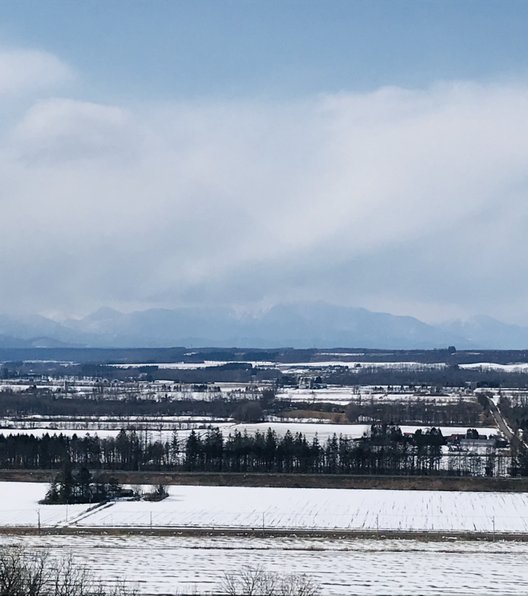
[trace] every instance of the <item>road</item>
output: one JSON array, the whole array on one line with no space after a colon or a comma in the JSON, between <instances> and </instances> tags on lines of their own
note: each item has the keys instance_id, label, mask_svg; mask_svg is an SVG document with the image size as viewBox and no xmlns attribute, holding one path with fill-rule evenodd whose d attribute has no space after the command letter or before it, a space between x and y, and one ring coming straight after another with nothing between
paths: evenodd
<instances>
[{"instance_id":1,"label":"road","mask_svg":"<svg viewBox=\"0 0 528 596\"><path fill-rule=\"evenodd\" d=\"M487 397L490 411L499 429L509 441L514 449L518 451L528 451L528 446L525 441L518 437L508 423L500 409L490 397Z\"/></svg>"}]
</instances>

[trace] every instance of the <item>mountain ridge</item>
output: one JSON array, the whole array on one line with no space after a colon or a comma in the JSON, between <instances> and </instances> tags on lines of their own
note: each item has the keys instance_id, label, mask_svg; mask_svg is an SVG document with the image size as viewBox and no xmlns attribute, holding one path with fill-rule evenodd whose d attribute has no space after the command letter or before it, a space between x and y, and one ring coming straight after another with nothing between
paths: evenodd
<instances>
[{"instance_id":1,"label":"mountain ridge","mask_svg":"<svg viewBox=\"0 0 528 596\"><path fill-rule=\"evenodd\" d=\"M253 347L257 348L278 347L310 348L351 347L397 349L418 349L439 348L454 345L461 349L481 348L500 349L524 349L528 347L528 328L505 323L483 315L436 325L428 324L412 316L371 311L362 307L348 307L319 302L280 303L258 314L241 314L228 307L182 307L171 309L155 308L125 313L105 307L80 318L57 321L39 315L19 316L0 315L0 345L7 347L35 346L108 347L163 347L170 346Z\"/></svg>"}]
</instances>

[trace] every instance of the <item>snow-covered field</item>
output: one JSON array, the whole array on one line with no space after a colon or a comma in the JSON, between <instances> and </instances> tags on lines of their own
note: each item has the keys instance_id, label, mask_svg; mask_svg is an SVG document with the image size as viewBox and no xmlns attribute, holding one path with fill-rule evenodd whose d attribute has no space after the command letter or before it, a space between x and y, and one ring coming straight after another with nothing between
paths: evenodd
<instances>
[{"instance_id":1,"label":"snow-covered field","mask_svg":"<svg viewBox=\"0 0 528 596\"><path fill-rule=\"evenodd\" d=\"M182 486L170 488L170 498L154 505L146 502L120 502L106 509L98 510L80 520L77 525L81 527L129 526L241 528L343 530L478 531L528 532L528 496L520 493L483 493L419 491L312 489L226 487L199 487Z\"/></svg>"},{"instance_id":2,"label":"snow-covered field","mask_svg":"<svg viewBox=\"0 0 528 596\"><path fill-rule=\"evenodd\" d=\"M130 368L157 367L158 369L179 370L196 370L206 368L210 368L221 367L227 365L234 365L238 364L242 365L247 364L254 367L267 368L278 366L274 362L258 361L218 361L206 360L201 362L174 362L164 363L160 362L144 363L124 363L110 364L111 367L125 369Z\"/></svg>"},{"instance_id":3,"label":"snow-covered field","mask_svg":"<svg viewBox=\"0 0 528 596\"><path fill-rule=\"evenodd\" d=\"M209 383L206 388L198 390L192 385L180 385L168 380L144 381L113 381L109 383L102 383L95 378L77 379L50 379L33 384L27 380L0 380L0 391L21 393L33 388L67 397L103 396L109 399L124 399L133 396L140 399L160 399L214 401L220 399L258 399L263 389L268 388L270 383L264 382L257 384L231 383L223 382ZM476 399L473 393L462 388L447 390L437 393L426 388L417 390L406 387L400 389L387 386L345 386L329 385L318 389L288 387L278 390L277 397L295 402L324 402L342 404L370 401L375 402L426 400L441 405L461 401L471 401ZM297 370L294 374L303 375L303 370ZM313 371L307 371L308 375L313 375Z\"/></svg>"},{"instance_id":4,"label":"snow-covered field","mask_svg":"<svg viewBox=\"0 0 528 596\"><path fill-rule=\"evenodd\" d=\"M13 482L0 482L0 527L25 526L38 527L39 523L44 527L48 527L61 525L78 516L88 509L89 505L59 505L47 506L41 505L37 502L44 498L47 488L47 484L37 483Z\"/></svg>"},{"instance_id":5,"label":"snow-covered field","mask_svg":"<svg viewBox=\"0 0 528 596\"><path fill-rule=\"evenodd\" d=\"M521 595L528 581L528 542L441 540L441 530L464 531L528 532L528 496L521 493L471 493L414 491L208 487L171 486L169 499L159 503L123 502L88 512L88 506L37 505L46 488L42 483L4 483L0 485L0 527L37 526L39 515L41 526L76 526L89 533L69 535L36 535L0 534L0 546L23 546L29 549L45 549L56 558L71 556L109 586L123 579L142 596L183 593L194 594L221 594L224 573L235 573L242 568L259 566L269 572L305 574L321 585L322 595L440 594L464 596L482 594ZM255 536L219 536L102 535L90 533L89 528L116 526L134 527L261 528L265 528L374 530L403 529L427 531L430 537L438 536L438 541L372 539L294 536L260 538Z\"/></svg>"},{"instance_id":6,"label":"snow-covered field","mask_svg":"<svg viewBox=\"0 0 528 596\"><path fill-rule=\"evenodd\" d=\"M433 368L445 368L447 365L443 363L431 363L409 362L405 361L399 362L380 362L350 361L335 359L322 359L318 361L286 363L267 361L255 361L245 360L237 361L215 360L205 360L201 362L162 362L140 363L118 363L108 365L118 368L134 368L152 366L168 369L196 369L210 367L217 367L232 364L247 364L257 367L275 367L283 369L298 368L318 368L342 366L348 368L358 368L362 367L371 368L406 369ZM346 357L347 353L341 356ZM340 356L340 354L335 354L335 356Z\"/></svg>"},{"instance_id":7,"label":"snow-covered field","mask_svg":"<svg viewBox=\"0 0 528 596\"><path fill-rule=\"evenodd\" d=\"M405 531L428 532L497 532L528 533L528 495L521 493L487 493L435 491L315 489L184 486L169 486L170 497L159 503L119 501L102 507L91 508L87 505L39 505L38 500L44 497L46 485L34 483L2 483L0 485L0 526L37 526L39 519L42 526L66 526L84 528L129 527L140 528L263 529L283 530Z\"/></svg>"},{"instance_id":8,"label":"snow-covered field","mask_svg":"<svg viewBox=\"0 0 528 596\"><path fill-rule=\"evenodd\" d=\"M222 580L225 573L235 573L242 568L260 566L269 572L304 574L319 582L323 596L350 595L432 595L461 596L486 595L517 596L524 593L528 580L528 544L512 542L424 542L416 540L379 540L296 538L213 537L141 536L48 536L5 536L0 536L0 545L21 545L31 549L47 549L53 557L66 557L71 553L76 562L85 565L108 585L125 578L129 587L135 587L141 596L165 594L222 594Z\"/></svg>"},{"instance_id":9,"label":"snow-covered field","mask_svg":"<svg viewBox=\"0 0 528 596\"><path fill-rule=\"evenodd\" d=\"M383 402L427 400L439 404L455 403L461 400L466 401L475 401L473 393L466 393L460 390L456 390L440 394L435 393L388 390L386 387L382 388L369 386L329 386L319 389L295 388L284 388L277 393L277 397L281 399L288 399L294 402L321 402L334 403L343 405L352 402Z\"/></svg>"}]
</instances>

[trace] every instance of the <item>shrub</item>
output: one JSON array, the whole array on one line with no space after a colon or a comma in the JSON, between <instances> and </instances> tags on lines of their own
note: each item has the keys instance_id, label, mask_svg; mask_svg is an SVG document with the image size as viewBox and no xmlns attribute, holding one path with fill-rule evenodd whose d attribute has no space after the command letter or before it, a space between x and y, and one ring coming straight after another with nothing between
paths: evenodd
<instances>
[{"instance_id":1,"label":"shrub","mask_svg":"<svg viewBox=\"0 0 528 596\"><path fill-rule=\"evenodd\" d=\"M75 563L71 557L59 560L55 560L46 553L26 551L18 547L1 547L0 552L0 596L131 596L137 593L128 590L122 585L111 588L106 588L99 582L93 578L86 568Z\"/></svg>"},{"instance_id":2,"label":"shrub","mask_svg":"<svg viewBox=\"0 0 528 596\"><path fill-rule=\"evenodd\" d=\"M222 592L230 596L316 596L320 593L320 589L317 583L306 575L300 575L294 574L282 575L264 570L262 567L245 567L234 573L225 574L221 587Z\"/></svg>"}]
</instances>

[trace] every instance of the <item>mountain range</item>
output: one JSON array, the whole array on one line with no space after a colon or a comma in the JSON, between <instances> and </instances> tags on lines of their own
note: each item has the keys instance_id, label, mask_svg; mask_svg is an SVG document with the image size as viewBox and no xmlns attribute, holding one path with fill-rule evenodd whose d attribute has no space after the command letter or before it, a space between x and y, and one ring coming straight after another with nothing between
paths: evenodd
<instances>
[{"instance_id":1,"label":"mountain range","mask_svg":"<svg viewBox=\"0 0 528 596\"><path fill-rule=\"evenodd\" d=\"M407 349L441 348L453 345L460 349L528 349L528 327L507 324L486 316L476 316L464 321L459 320L438 325L427 324L411 316L399 316L360 308L337 306L321 302L280 304L258 314L241 314L227 307L183 307L175 309L153 309L126 313L105 307L85 317L58 321L38 315L22 316L0 315L0 347L11 348L34 347L162 347L176 346L197 347L273 347L320 348L341 347Z\"/></svg>"}]
</instances>

